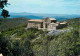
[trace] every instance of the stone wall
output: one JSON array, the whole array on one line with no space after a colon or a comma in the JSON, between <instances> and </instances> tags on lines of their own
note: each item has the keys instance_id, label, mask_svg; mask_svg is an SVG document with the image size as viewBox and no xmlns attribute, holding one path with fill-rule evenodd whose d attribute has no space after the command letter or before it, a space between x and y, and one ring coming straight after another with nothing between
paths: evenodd
<instances>
[{"instance_id":1,"label":"stone wall","mask_svg":"<svg viewBox=\"0 0 80 56\"><path fill-rule=\"evenodd\" d=\"M31 28L41 28L43 26L41 22L28 22L28 26L26 27Z\"/></svg>"}]
</instances>

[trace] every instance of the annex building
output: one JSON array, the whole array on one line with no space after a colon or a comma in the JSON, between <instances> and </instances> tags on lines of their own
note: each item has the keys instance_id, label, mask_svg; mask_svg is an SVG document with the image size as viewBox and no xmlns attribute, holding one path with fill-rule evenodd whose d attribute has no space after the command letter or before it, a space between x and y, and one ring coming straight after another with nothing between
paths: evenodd
<instances>
[{"instance_id":1,"label":"annex building","mask_svg":"<svg viewBox=\"0 0 80 56\"><path fill-rule=\"evenodd\" d=\"M42 19L34 19L28 20L28 24L27 27L30 28L34 28L43 29L47 29L50 30L48 29L53 30L60 29L66 27L67 23L65 22L59 22L54 18L46 18Z\"/></svg>"}]
</instances>

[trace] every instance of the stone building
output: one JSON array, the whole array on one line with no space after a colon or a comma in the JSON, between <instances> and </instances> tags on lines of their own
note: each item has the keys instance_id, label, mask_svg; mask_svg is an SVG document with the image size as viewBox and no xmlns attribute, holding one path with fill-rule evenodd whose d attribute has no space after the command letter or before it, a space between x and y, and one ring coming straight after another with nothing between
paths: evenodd
<instances>
[{"instance_id":1,"label":"stone building","mask_svg":"<svg viewBox=\"0 0 80 56\"><path fill-rule=\"evenodd\" d=\"M57 22L58 21L54 18L45 18L43 19L34 19L28 20L28 23L27 27L29 28L33 28L44 29L49 29L47 30L51 29L49 30L55 30L60 28L64 28L62 27L66 26L66 22L61 22L63 23Z\"/></svg>"},{"instance_id":2,"label":"stone building","mask_svg":"<svg viewBox=\"0 0 80 56\"><path fill-rule=\"evenodd\" d=\"M31 28L43 28L43 20L39 19L31 19L33 20L28 20L28 26L26 27Z\"/></svg>"}]
</instances>

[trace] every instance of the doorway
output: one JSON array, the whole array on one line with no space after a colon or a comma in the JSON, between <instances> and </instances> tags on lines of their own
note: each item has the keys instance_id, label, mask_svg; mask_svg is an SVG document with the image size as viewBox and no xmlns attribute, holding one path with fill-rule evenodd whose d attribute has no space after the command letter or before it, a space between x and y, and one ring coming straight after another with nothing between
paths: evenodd
<instances>
[{"instance_id":1,"label":"doorway","mask_svg":"<svg viewBox=\"0 0 80 56\"><path fill-rule=\"evenodd\" d=\"M45 27L46 29L48 26L46 22Z\"/></svg>"}]
</instances>

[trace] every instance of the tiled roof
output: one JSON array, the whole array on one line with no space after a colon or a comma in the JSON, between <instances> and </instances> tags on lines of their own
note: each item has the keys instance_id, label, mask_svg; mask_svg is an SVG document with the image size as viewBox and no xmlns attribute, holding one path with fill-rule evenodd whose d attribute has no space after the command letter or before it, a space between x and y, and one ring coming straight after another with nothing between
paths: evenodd
<instances>
[{"instance_id":1,"label":"tiled roof","mask_svg":"<svg viewBox=\"0 0 80 56\"><path fill-rule=\"evenodd\" d=\"M48 18L51 20L57 20L54 18Z\"/></svg>"},{"instance_id":2,"label":"tiled roof","mask_svg":"<svg viewBox=\"0 0 80 56\"><path fill-rule=\"evenodd\" d=\"M43 22L43 20L39 19L32 19L27 21L38 22Z\"/></svg>"}]
</instances>

